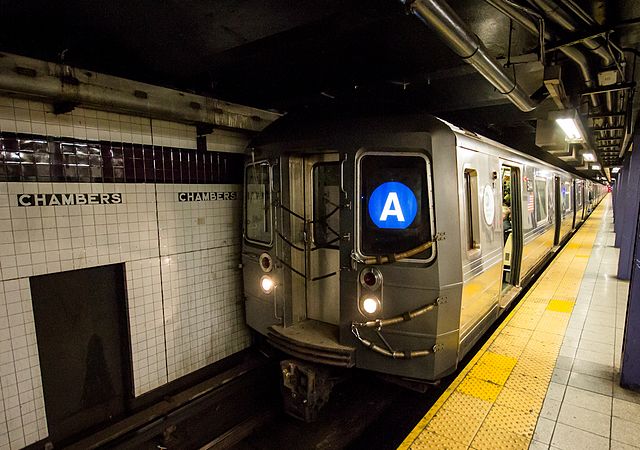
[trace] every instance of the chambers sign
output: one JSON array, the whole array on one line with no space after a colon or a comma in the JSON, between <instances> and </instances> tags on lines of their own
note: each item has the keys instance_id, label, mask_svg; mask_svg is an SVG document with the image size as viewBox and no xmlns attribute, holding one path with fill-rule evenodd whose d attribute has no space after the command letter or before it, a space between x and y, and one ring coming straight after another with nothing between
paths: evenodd
<instances>
[{"instance_id":1,"label":"chambers sign","mask_svg":"<svg viewBox=\"0 0 640 450\"><path fill-rule=\"evenodd\" d=\"M179 202L202 202L224 200L235 200L239 197L237 192L179 192L177 197Z\"/></svg>"},{"instance_id":2,"label":"chambers sign","mask_svg":"<svg viewBox=\"0 0 640 450\"><path fill-rule=\"evenodd\" d=\"M17 198L18 206L26 207L35 206L63 206L86 205L96 205L119 204L123 203L123 198L122 193L53 193L51 194L17 194Z\"/></svg>"}]
</instances>

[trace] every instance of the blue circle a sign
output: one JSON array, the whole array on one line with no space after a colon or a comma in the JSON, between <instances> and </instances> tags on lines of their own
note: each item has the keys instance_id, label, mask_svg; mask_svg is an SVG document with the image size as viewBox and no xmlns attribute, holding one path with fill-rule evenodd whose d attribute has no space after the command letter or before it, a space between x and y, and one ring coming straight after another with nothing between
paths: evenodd
<instances>
[{"instance_id":1,"label":"blue circle a sign","mask_svg":"<svg viewBox=\"0 0 640 450\"><path fill-rule=\"evenodd\" d=\"M368 205L368 212L371 219L377 227L388 229L404 229L411 225L416 216L418 208L417 198L411 189L402 183L398 182L385 182L376 188L371 195Z\"/></svg>"}]
</instances>

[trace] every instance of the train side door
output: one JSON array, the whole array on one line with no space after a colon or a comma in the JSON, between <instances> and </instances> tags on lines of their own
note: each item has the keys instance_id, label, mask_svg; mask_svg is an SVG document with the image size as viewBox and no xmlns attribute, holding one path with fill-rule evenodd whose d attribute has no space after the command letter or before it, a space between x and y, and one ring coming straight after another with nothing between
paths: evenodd
<instances>
[{"instance_id":1,"label":"train side door","mask_svg":"<svg viewBox=\"0 0 640 450\"><path fill-rule=\"evenodd\" d=\"M520 168L512 165L502 164L501 171L502 222L504 243L502 281L503 287L502 292L507 293L511 287L519 285L520 260L522 252L522 225L521 221L522 217L521 208L521 172ZM507 303L512 297L506 296L503 301ZM501 299L501 307L506 306Z\"/></svg>"},{"instance_id":2,"label":"train side door","mask_svg":"<svg viewBox=\"0 0 640 450\"><path fill-rule=\"evenodd\" d=\"M573 222L571 226L572 229L575 229L578 222L578 180L573 180L573 183L571 185L571 192L572 196L571 197L573 201Z\"/></svg>"},{"instance_id":3,"label":"train side door","mask_svg":"<svg viewBox=\"0 0 640 450\"><path fill-rule=\"evenodd\" d=\"M559 245L560 240L560 236L562 217L562 211L563 207L562 202L560 177L554 175L554 193L555 215L555 225L554 246Z\"/></svg>"},{"instance_id":4,"label":"train side door","mask_svg":"<svg viewBox=\"0 0 640 450\"><path fill-rule=\"evenodd\" d=\"M341 169L338 153L312 155L305 157L305 215L307 219L306 236L307 277L306 286L306 304L307 318L336 325L339 324L340 300L340 209Z\"/></svg>"}]
</instances>

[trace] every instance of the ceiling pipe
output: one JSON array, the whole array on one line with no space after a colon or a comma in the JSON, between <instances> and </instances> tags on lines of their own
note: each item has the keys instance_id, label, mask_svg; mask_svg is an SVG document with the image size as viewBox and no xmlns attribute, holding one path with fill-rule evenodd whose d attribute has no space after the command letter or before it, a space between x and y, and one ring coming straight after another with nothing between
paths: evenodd
<instances>
[{"instance_id":1,"label":"ceiling pipe","mask_svg":"<svg viewBox=\"0 0 640 450\"><path fill-rule=\"evenodd\" d=\"M517 22L530 32L537 35L539 31L534 21L519 9L513 6L509 0L484 0L500 11ZM562 47L557 50L562 52L578 66L586 87L590 89L596 86L586 57L579 49L574 47ZM596 94L590 96L591 102L594 107L600 107L600 101ZM544 40L553 40L554 36L549 32L545 31Z\"/></svg>"},{"instance_id":2,"label":"ceiling pipe","mask_svg":"<svg viewBox=\"0 0 640 450\"><path fill-rule=\"evenodd\" d=\"M559 0L560 5L553 0L530 0L535 4L552 20L568 31L574 33L578 31L578 27L573 17L568 14L561 6L562 5L571 10L575 9L576 5L570 1ZM610 50L602 40L601 38L591 38L582 40L582 44L601 59L603 65L606 69L613 66L617 63ZM604 93L607 112L615 112L616 110L614 103L614 96L611 92ZM582 20L586 20L586 24L590 26L594 26L595 22L592 18L588 18L587 13L577 14ZM610 117L609 122L613 126L616 122Z\"/></svg>"},{"instance_id":3,"label":"ceiling pipe","mask_svg":"<svg viewBox=\"0 0 640 450\"><path fill-rule=\"evenodd\" d=\"M561 0L563 5L568 9L576 16L580 18L584 23L590 26L595 26L596 24L594 19L587 13L573 0Z\"/></svg>"},{"instance_id":4,"label":"ceiling pipe","mask_svg":"<svg viewBox=\"0 0 640 450\"><path fill-rule=\"evenodd\" d=\"M577 25L571 16L567 14L563 8L552 0L532 0L545 14L549 18L568 31L574 33L578 31ZM600 40L596 38L583 39L582 44L599 57L602 61L603 67L610 67L614 65L615 61L610 52ZM562 5L564 2L560 0Z\"/></svg>"},{"instance_id":5,"label":"ceiling pipe","mask_svg":"<svg viewBox=\"0 0 640 450\"><path fill-rule=\"evenodd\" d=\"M502 67L489 53L487 49L477 36L469 28L448 4L443 0L400 0L407 5L410 11L437 33L447 46L472 66L502 94L508 97L510 101L522 111L527 112L534 110L537 105L524 91L521 87L508 76Z\"/></svg>"}]
</instances>

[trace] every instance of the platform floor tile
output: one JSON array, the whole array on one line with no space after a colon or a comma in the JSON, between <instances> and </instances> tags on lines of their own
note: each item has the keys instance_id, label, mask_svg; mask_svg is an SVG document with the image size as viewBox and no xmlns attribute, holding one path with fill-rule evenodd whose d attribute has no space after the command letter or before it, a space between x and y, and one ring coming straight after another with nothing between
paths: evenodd
<instances>
[{"instance_id":1,"label":"platform floor tile","mask_svg":"<svg viewBox=\"0 0 640 450\"><path fill-rule=\"evenodd\" d=\"M611 213L610 198L607 197L558 255L543 274L402 443L399 449L474 449L625 448L630 445L640 445L640 433L635 431L639 427L625 427L624 423L629 420L622 411L640 411L640 396L621 389L614 382L618 351L615 346L622 340L617 327L624 327L624 318L617 311L625 305L628 286L603 282L602 264L616 265L617 253L608 247L613 239L610 235ZM612 396L617 403L605 403Z\"/></svg>"}]
</instances>

